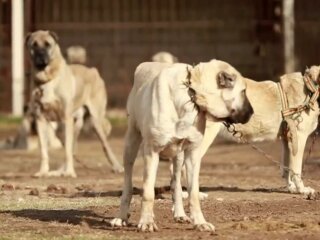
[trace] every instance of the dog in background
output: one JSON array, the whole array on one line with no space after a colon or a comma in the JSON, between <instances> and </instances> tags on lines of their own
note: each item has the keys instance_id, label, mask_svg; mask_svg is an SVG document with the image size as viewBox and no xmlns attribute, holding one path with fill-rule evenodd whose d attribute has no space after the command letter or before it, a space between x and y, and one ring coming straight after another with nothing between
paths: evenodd
<instances>
[{"instance_id":1,"label":"dog in background","mask_svg":"<svg viewBox=\"0 0 320 240\"><path fill-rule=\"evenodd\" d=\"M56 34L50 31L37 31L27 35L26 40L26 44L34 70L34 77L35 87L32 94L31 103L32 107L31 111L36 115L37 123L37 130L40 142L41 154L41 159L40 170L34 175L38 177L47 176L67 176L76 177L74 166L73 152L74 142L78 135L83 124L83 120L84 108L87 108L94 127L102 143L103 147L114 172L122 172L123 168L116 158L107 140L107 136L110 131L111 125L105 118L107 100L107 96L104 82L95 68L89 68L82 65L68 65L62 55L58 42L58 38ZM63 124L64 128L64 138L62 141L65 147L66 162L58 171L49 171L49 160L47 138L46 132L48 127L48 121L56 121ZM74 117L76 120L74 124Z\"/></svg>"}]
</instances>

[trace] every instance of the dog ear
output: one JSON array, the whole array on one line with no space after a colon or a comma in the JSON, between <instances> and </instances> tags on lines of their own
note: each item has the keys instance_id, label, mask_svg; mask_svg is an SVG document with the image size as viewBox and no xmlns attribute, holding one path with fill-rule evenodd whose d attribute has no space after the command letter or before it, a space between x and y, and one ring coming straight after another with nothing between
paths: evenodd
<instances>
[{"instance_id":1,"label":"dog ear","mask_svg":"<svg viewBox=\"0 0 320 240\"><path fill-rule=\"evenodd\" d=\"M217 74L217 82L218 88L233 88L235 80L236 80L236 75L227 73L228 72L222 71Z\"/></svg>"},{"instance_id":2,"label":"dog ear","mask_svg":"<svg viewBox=\"0 0 320 240\"><path fill-rule=\"evenodd\" d=\"M57 34L55 32L51 31L49 31L49 33L53 38L55 41L56 42L58 42L59 39Z\"/></svg>"},{"instance_id":3,"label":"dog ear","mask_svg":"<svg viewBox=\"0 0 320 240\"><path fill-rule=\"evenodd\" d=\"M27 35L25 37L25 42L24 40L25 46L28 44L28 40L29 41L32 34L30 31L28 34L27 32Z\"/></svg>"}]
</instances>

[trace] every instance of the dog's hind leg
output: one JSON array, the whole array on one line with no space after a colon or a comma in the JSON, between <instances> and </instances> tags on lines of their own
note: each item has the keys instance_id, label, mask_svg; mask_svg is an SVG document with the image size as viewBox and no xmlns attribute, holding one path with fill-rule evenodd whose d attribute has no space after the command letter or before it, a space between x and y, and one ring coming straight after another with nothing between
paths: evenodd
<instances>
[{"instance_id":1,"label":"dog's hind leg","mask_svg":"<svg viewBox=\"0 0 320 240\"><path fill-rule=\"evenodd\" d=\"M307 138L308 136L304 133L302 133L298 131L298 151L295 157L292 153L292 148L291 144L289 144L290 154L289 165L290 171L288 175L287 181L287 185L290 192L295 193L308 194L312 194L316 191L315 190L309 187L305 187L303 181L301 177L302 171L303 157L304 151L306 144Z\"/></svg>"},{"instance_id":2,"label":"dog's hind leg","mask_svg":"<svg viewBox=\"0 0 320 240\"><path fill-rule=\"evenodd\" d=\"M99 137L108 160L111 165L114 172L120 173L124 171L123 167L121 166L112 150L112 149L107 139L107 133L104 124L105 124L105 120L104 111L100 114L97 109L96 109L90 105L88 107L93 125Z\"/></svg>"},{"instance_id":3,"label":"dog's hind leg","mask_svg":"<svg viewBox=\"0 0 320 240\"><path fill-rule=\"evenodd\" d=\"M73 148L74 154L77 151L78 141L77 141L79 137L81 130L84 124L84 122L85 108L83 107L76 111L76 113L74 115L75 122L74 125L74 139Z\"/></svg>"},{"instance_id":4,"label":"dog's hind leg","mask_svg":"<svg viewBox=\"0 0 320 240\"><path fill-rule=\"evenodd\" d=\"M123 190L121 198L120 212L118 217L114 219L110 222L112 226L123 226L127 225L128 220L129 216L129 209L132 196L133 187L132 182L132 177L133 167L142 139L140 134L129 121L129 124L125 139L125 143L124 156L123 158L124 162L124 181Z\"/></svg>"}]
</instances>

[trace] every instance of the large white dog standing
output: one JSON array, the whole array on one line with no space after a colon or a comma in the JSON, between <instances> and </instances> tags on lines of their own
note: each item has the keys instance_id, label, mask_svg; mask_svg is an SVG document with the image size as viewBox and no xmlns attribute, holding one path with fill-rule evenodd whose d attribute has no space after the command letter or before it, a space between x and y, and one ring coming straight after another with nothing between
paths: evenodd
<instances>
[{"instance_id":1,"label":"large white dog standing","mask_svg":"<svg viewBox=\"0 0 320 240\"><path fill-rule=\"evenodd\" d=\"M207 119L217 122L222 121L233 123L246 123L250 118L253 112L252 108L246 96L246 84L240 73L227 63L216 60L205 63L201 63L194 67L184 64L142 63L136 68L134 84L129 96L127 105L128 117L128 126L125 143L124 158L125 176L119 216L111 221L112 226L123 226L127 224L129 213L129 208L132 195L132 171L136 156L141 144L142 155L144 160L144 172L141 217L137 228L142 231L154 231L158 229L155 223L153 210L154 200L154 189L159 157L170 158L174 159L175 179L176 183L174 197L175 201L174 216L177 221L189 221L183 208L181 194L180 171L184 161L186 165L188 180L188 188L190 207L190 215L192 222L198 230L214 231L214 226L206 221L201 211L199 199L199 172L202 153L201 144Z\"/></svg>"}]
</instances>

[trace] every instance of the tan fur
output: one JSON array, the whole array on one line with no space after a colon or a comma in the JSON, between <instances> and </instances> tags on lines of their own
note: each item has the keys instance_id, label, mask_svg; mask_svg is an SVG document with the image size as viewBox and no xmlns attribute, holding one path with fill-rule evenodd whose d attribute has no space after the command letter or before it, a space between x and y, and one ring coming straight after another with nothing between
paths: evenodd
<instances>
[{"instance_id":1,"label":"tan fur","mask_svg":"<svg viewBox=\"0 0 320 240\"><path fill-rule=\"evenodd\" d=\"M236 130L242 133L245 140L251 142L269 140L275 140L281 132L281 124L283 120L281 113L282 108L280 95L275 82L270 81L256 82L247 78L247 96L255 112L248 123L235 125ZM295 128L296 134L297 153L294 155L294 142L288 141L284 138L282 139L283 147L283 176L287 181L287 185L290 192L306 194L314 193L313 189L309 187L305 187L301 178L302 170L303 155L307 138L316 128L318 123L319 109L317 102L314 110L308 110L301 113L302 122L293 121L290 128ZM287 95L289 107L297 107L303 104L308 100L307 89L304 83L302 73L294 73L285 75L281 77L281 84L284 91ZM222 134L229 138L234 138L219 124L207 121L206 129L201 153L203 156L217 135L220 129L222 129ZM287 168L291 169L288 172Z\"/></svg>"},{"instance_id":2,"label":"tan fur","mask_svg":"<svg viewBox=\"0 0 320 240\"><path fill-rule=\"evenodd\" d=\"M42 159L40 169L35 175L39 177L44 176L76 176L73 164L73 150L74 140L78 135L83 123L84 106L88 108L94 126L102 143L103 147L108 159L111 164L114 171L118 172L122 172L123 168L116 159L112 151L106 138L107 134L110 130L110 124L106 123L105 114L107 101L107 97L104 82L95 68L90 68L80 65L68 65L62 55L58 44L56 35L48 31L38 31L28 35L26 41L27 46L35 69L35 76L36 86L33 92L33 102L34 107L33 111L37 113L37 125L40 142ZM49 161L46 131L50 120L62 122L65 126L65 138L61 141L65 144L66 164L56 171L49 171ZM74 125L74 117L76 117L76 121Z\"/></svg>"}]
</instances>

